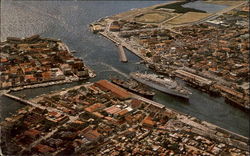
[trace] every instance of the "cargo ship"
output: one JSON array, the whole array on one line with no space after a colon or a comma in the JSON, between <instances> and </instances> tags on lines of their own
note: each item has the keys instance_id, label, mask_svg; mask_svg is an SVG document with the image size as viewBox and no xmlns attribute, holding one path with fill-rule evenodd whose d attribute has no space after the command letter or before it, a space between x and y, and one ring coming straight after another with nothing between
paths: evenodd
<instances>
[{"instance_id":1,"label":"cargo ship","mask_svg":"<svg viewBox=\"0 0 250 156\"><path fill-rule=\"evenodd\" d=\"M163 76L152 74L133 73L132 73L131 72L130 77L133 79L150 87L165 93L179 97L186 99L189 99L189 97L191 94L191 92L184 87L179 84L175 81L171 79L163 77Z\"/></svg>"},{"instance_id":2,"label":"cargo ship","mask_svg":"<svg viewBox=\"0 0 250 156\"><path fill-rule=\"evenodd\" d=\"M147 98L152 99L155 94L155 92L154 92L148 87L147 86L140 83L136 81L131 79L125 80L124 80L117 78L111 78L111 82L119 86L132 92L140 95Z\"/></svg>"}]
</instances>

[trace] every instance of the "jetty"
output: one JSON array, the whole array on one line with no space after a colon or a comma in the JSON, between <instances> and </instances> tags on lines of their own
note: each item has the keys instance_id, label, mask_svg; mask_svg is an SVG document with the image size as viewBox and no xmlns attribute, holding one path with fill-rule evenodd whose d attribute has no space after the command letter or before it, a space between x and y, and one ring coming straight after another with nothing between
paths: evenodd
<instances>
[{"instance_id":1,"label":"jetty","mask_svg":"<svg viewBox=\"0 0 250 156\"><path fill-rule=\"evenodd\" d=\"M119 57L120 61L126 63L124 62L128 62L124 49L122 45L121 44L117 44L118 48Z\"/></svg>"}]
</instances>

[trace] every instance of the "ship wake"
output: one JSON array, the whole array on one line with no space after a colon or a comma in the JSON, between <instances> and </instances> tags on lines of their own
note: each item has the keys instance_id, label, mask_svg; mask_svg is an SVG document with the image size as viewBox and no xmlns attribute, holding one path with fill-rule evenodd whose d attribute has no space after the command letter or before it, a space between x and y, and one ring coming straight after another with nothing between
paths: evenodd
<instances>
[{"instance_id":1,"label":"ship wake","mask_svg":"<svg viewBox=\"0 0 250 156\"><path fill-rule=\"evenodd\" d=\"M108 64L102 62L100 63L99 64L104 66L108 68L109 69L111 70L105 70L108 71L113 71L127 78L129 78L129 76L125 73L122 72L116 68ZM102 72L103 72L103 71L102 70Z\"/></svg>"}]
</instances>

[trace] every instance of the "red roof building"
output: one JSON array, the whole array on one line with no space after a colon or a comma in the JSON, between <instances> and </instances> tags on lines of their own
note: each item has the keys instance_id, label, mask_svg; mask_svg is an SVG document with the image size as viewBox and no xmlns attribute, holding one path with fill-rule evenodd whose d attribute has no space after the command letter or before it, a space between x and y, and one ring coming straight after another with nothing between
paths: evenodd
<instances>
[{"instance_id":1,"label":"red roof building","mask_svg":"<svg viewBox=\"0 0 250 156\"><path fill-rule=\"evenodd\" d=\"M131 102L131 107L134 108L139 108L141 106L142 102L142 101L137 99L133 99Z\"/></svg>"},{"instance_id":2,"label":"red roof building","mask_svg":"<svg viewBox=\"0 0 250 156\"><path fill-rule=\"evenodd\" d=\"M97 82L96 81L95 86L96 86L105 91L110 91L116 96L121 99L127 99L131 97L131 94L125 90L112 83L108 82L110 81L105 80L101 80Z\"/></svg>"},{"instance_id":3,"label":"red roof building","mask_svg":"<svg viewBox=\"0 0 250 156\"><path fill-rule=\"evenodd\" d=\"M153 120L152 122L152 118L149 116L145 117L142 121L142 124L147 127L153 127L155 124Z\"/></svg>"},{"instance_id":4,"label":"red roof building","mask_svg":"<svg viewBox=\"0 0 250 156\"><path fill-rule=\"evenodd\" d=\"M100 108L104 107L104 104L98 103L95 104L90 106L84 109L86 110L84 111L93 112Z\"/></svg>"},{"instance_id":5,"label":"red roof building","mask_svg":"<svg viewBox=\"0 0 250 156\"><path fill-rule=\"evenodd\" d=\"M41 153L46 154L51 153L55 151L55 149L49 146L41 144L38 144L38 145L34 147L34 149Z\"/></svg>"},{"instance_id":6,"label":"red roof building","mask_svg":"<svg viewBox=\"0 0 250 156\"><path fill-rule=\"evenodd\" d=\"M33 129L29 129L31 130L26 130L24 133L24 135L30 137L31 138L35 138L39 137L39 136L41 132L37 130Z\"/></svg>"},{"instance_id":7,"label":"red roof building","mask_svg":"<svg viewBox=\"0 0 250 156\"><path fill-rule=\"evenodd\" d=\"M109 114L115 114L119 112L120 111L122 110L118 107L114 105L105 109L104 110Z\"/></svg>"}]
</instances>

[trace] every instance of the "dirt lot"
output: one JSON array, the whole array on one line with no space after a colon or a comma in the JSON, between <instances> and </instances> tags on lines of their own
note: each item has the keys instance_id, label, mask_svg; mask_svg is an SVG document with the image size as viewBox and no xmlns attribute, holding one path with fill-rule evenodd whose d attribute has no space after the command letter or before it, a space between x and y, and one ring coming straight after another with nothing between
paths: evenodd
<instances>
[{"instance_id":1,"label":"dirt lot","mask_svg":"<svg viewBox=\"0 0 250 156\"><path fill-rule=\"evenodd\" d=\"M203 13L193 12L190 12L186 13L169 21L164 24L172 24L176 25L181 24L193 22L197 21L209 16L210 15L212 14L208 13Z\"/></svg>"},{"instance_id":2,"label":"dirt lot","mask_svg":"<svg viewBox=\"0 0 250 156\"><path fill-rule=\"evenodd\" d=\"M112 16L111 17L115 19L126 19L130 16L134 16L139 13L141 12L138 10L128 10L130 11L120 13L116 15Z\"/></svg>"}]
</instances>

